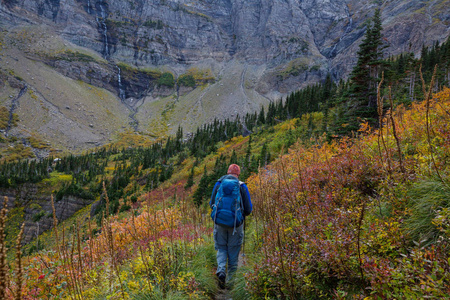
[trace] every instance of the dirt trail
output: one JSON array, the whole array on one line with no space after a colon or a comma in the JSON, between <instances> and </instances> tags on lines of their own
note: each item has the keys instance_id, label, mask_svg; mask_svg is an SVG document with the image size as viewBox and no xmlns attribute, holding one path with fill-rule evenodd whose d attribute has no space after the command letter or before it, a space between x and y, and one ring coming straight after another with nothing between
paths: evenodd
<instances>
[{"instance_id":1,"label":"dirt trail","mask_svg":"<svg viewBox=\"0 0 450 300\"><path fill-rule=\"evenodd\" d=\"M219 291L215 298L217 300L228 300L232 299L230 294L228 290L224 289L226 290L219 290Z\"/></svg>"},{"instance_id":2,"label":"dirt trail","mask_svg":"<svg viewBox=\"0 0 450 300\"><path fill-rule=\"evenodd\" d=\"M215 300L232 300L232 295L230 290L228 289L219 289L218 292L215 297ZM238 268L242 266L244 262L243 263L244 259L242 249L241 252L239 256Z\"/></svg>"}]
</instances>

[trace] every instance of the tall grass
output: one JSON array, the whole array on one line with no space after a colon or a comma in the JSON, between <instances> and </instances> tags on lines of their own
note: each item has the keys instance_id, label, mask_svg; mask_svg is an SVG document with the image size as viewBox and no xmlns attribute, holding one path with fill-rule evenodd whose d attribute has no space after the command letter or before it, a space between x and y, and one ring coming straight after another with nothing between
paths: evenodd
<instances>
[{"instance_id":1,"label":"tall grass","mask_svg":"<svg viewBox=\"0 0 450 300\"><path fill-rule=\"evenodd\" d=\"M216 252L212 240L204 245L197 247L196 252L191 261L186 267L186 271L192 270L195 276L196 280L202 287L202 289L206 291L207 295L214 295L217 291L217 285L213 271L212 272L213 268L216 264Z\"/></svg>"},{"instance_id":2,"label":"tall grass","mask_svg":"<svg viewBox=\"0 0 450 300\"><path fill-rule=\"evenodd\" d=\"M232 299L237 300L243 300L252 299L251 295L247 289L247 280L245 277L246 274L251 272L254 266L257 262L253 255L246 255L246 264L240 266L236 272L233 285L231 292Z\"/></svg>"},{"instance_id":3,"label":"tall grass","mask_svg":"<svg viewBox=\"0 0 450 300\"><path fill-rule=\"evenodd\" d=\"M419 242L423 241L424 244L430 244L435 242L438 238L440 233L432 221L437 215L437 210L444 208L450 208L450 188L438 178L430 178L421 181L413 185L408 194L410 201L409 207L411 211L410 216L405 222L405 228L412 240Z\"/></svg>"}]
</instances>

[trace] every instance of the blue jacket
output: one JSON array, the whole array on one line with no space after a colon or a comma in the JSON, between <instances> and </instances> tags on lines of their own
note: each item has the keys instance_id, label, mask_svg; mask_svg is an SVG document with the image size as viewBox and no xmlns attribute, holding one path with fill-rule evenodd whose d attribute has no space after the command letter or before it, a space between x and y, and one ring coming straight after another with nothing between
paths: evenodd
<instances>
[{"instance_id":1,"label":"blue jacket","mask_svg":"<svg viewBox=\"0 0 450 300\"><path fill-rule=\"evenodd\" d=\"M242 201L243 207L243 211L244 217L249 215L252 211L252 205L249 192L247 187L245 183L244 182L240 182L240 193ZM215 197L217 193L219 187L223 179L234 179L238 180L235 176L231 175L225 175L220 178L216 183L213 189L213 190L209 204L212 210L212 208L215 202Z\"/></svg>"}]
</instances>

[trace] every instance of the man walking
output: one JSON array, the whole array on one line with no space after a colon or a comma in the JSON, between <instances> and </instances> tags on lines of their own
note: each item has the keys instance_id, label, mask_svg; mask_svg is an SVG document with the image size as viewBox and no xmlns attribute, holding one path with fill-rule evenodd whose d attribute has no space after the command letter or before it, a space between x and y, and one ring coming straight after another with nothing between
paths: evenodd
<instances>
[{"instance_id":1,"label":"man walking","mask_svg":"<svg viewBox=\"0 0 450 300\"><path fill-rule=\"evenodd\" d=\"M244 182L239 181L240 167L235 164L231 164L228 169L227 175L220 178L215 185L212 194L210 204L212 211L211 216L214 222L214 236L215 248L217 252L217 262L218 266L216 274L218 279L220 288L225 288L225 282L231 283L233 276L237 269L239 253L243 242L244 234L244 218L252 212L252 205L248 189ZM228 276L226 275L227 259L228 261Z\"/></svg>"}]
</instances>

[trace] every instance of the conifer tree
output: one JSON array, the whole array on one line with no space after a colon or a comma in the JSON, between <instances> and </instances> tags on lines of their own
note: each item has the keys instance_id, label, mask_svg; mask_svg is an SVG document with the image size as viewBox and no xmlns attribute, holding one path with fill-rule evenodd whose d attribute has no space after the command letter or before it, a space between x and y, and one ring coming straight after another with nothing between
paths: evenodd
<instances>
[{"instance_id":1,"label":"conifer tree","mask_svg":"<svg viewBox=\"0 0 450 300\"><path fill-rule=\"evenodd\" d=\"M188 178L187 182L184 188L187 189L193 186L194 182L193 177L194 179L194 167L192 167L190 172Z\"/></svg>"},{"instance_id":2,"label":"conifer tree","mask_svg":"<svg viewBox=\"0 0 450 300\"><path fill-rule=\"evenodd\" d=\"M259 165L261 166L265 166L267 163L267 153L268 155L267 143L264 143L261 150L259 158ZM254 171L256 171L255 169Z\"/></svg>"},{"instance_id":3,"label":"conifer tree","mask_svg":"<svg viewBox=\"0 0 450 300\"><path fill-rule=\"evenodd\" d=\"M232 154L230 158L229 164L234 164L238 163L238 158L234 149L233 150Z\"/></svg>"},{"instance_id":4,"label":"conifer tree","mask_svg":"<svg viewBox=\"0 0 450 300\"><path fill-rule=\"evenodd\" d=\"M260 126L265 124L265 115L264 106L262 106L258 117L258 125Z\"/></svg>"},{"instance_id":5,"label":"conifer tree","mask_svg":"<svg viewBox=\"0 0 450 300\"><path fill-rule=\"evenodd\" d=\"M193 200L196 205L199 206L203 203L204 198L206 197L208 184L209 184L209 177L207 173L206 166L206 164L204 168L204 173L200 180L198 187L193 196Z\"/></svg>"},{"instance_id":6,"label":"conifer tree","mask_svg":"<svg viewBox=\"0 0 450 300\"><path fill-rule=\"evenodd\" d=\"M183 130L181 126L182 125L179 125L176 136L176 145L175 147L177 152L181 151L183 140Z\"/></svg>"},{"instance_id":7,"label":"conifer tree","mask_svg":"<svg viewBox=\"0 0 450 300\"><path fill-rule=\"evenodd\" d=\"M322 127L322 131L326 132L327 131L328 121L329 109L331 100L331 96L333 87L333 82L330 73L328 73L324 83L323 86L322 95L321 100L323 104L322 108L323 114L324 115Z\"/></svg>"},{"instance_id":8,"label":"conifer tree","mask_svg":"<svg viewBox=\"0 0 450 300\"><path fill-rule=\"evenodd\" d=\"M382 28L380 10L377 9L368 27L364 38L359 47L357 64L352 71L350 78L350 90L351 104L348 113L346 114L347 120L344 120L344 123L348 123L347 131L357 130L362 119L368 120L371 125L377 126L377 110L376 89L383 64L382 60L384 47L381 34Z\"/></svg>"}]
</instances>

